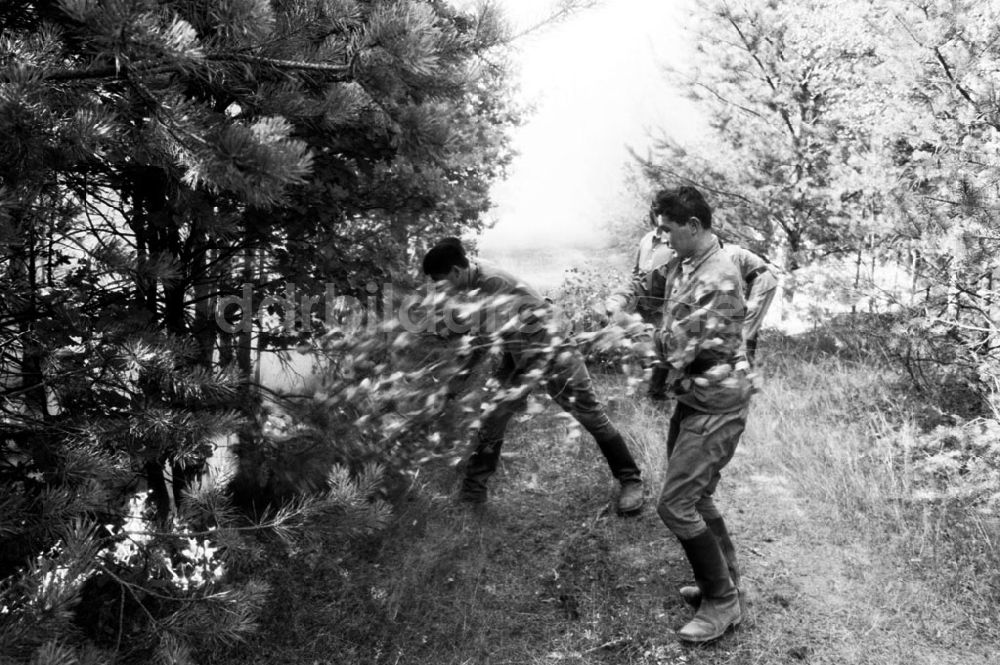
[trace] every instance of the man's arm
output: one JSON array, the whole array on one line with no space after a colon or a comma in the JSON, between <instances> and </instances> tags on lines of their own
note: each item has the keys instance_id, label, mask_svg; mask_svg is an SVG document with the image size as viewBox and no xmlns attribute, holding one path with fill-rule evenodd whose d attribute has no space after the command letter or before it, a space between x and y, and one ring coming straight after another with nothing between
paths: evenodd
<instances>
[{"instance_id":1,"label":"man's arm","mask_svg":"<svg viewBox=\"0 0 1000 665\"><path fill-rule=\"evenodd\" d=\"M647 239L643 236L637 246L633 263L632 271L632 275L636 276L642 273L641 262L643 248L643 244Z\"/></svg>"},{"instance_id":2,"label":"man's arm","mask_svg":"<svg viewBox=\"0 0 1000 665\"><path fill-rule=\"evenodd\" d=\"M747 297L747 309L746 316L743 326L743 340L750 340L757 334L776 293L777 285L777 280L766 264L761 266L751 280L750 291Z\"/></svg>"},{"instance_id":3,"label":"man's arm","mask_svg":"<svg viewBox=\"0 0 1000 665\"><path fill-rule=\"evenodd\" d=\"M620 313L633 313L639 298L645 295L645 286L646 276L642 273L634 273L628 281L621 289L615 292L607 298L604 304L605 314L611 316Z\"/></svg>"},{"instance_id":4,"label":"man's arm","mask_svg":"<svg viewBox=\"0 0 1000 665\"><path fill-rule=\"evenodd\" d=\"M744 284L747 310L743 328L743 340L750 340L758 333L764 318L776 292L777 280L768 262L757 254L739 245L726 244L724 250L738 269Z\"/></svg>"}]
</instances>

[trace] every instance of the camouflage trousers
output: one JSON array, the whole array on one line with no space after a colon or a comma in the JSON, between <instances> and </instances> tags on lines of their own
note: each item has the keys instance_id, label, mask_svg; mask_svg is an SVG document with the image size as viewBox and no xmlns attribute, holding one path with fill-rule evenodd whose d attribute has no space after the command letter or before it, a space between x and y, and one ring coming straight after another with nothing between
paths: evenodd
<instances>
[{"instance_id":1,"label":"camouflage trousers","mask_svg":"<svg viewBox=\"0 0 1000 665\"><path fill-rule=\"evenodd\" d=\"M666 526L682 541L696 537L707 528L706 521L721 518L713 497L721 476L721 471L732 458L744 429L749 405L745 404L740 410L728 413L715 414L703 412L678 402L670 421L667 444L667 468L664 484L657 507L658 514Z\"/></svg>"}]
</instances>

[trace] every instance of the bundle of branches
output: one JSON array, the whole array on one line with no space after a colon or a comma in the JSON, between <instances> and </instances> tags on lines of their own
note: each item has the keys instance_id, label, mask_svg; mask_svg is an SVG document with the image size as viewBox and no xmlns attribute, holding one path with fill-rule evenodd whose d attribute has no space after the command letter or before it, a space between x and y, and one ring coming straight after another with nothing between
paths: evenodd
<instances>
[{"instance_id":1,"label":"bundle of branches","mask_svg":"<svg viewBox=\"0 0 1000 665\"><path fill-rule=\"evenodd\" d=\"M320 368L302 395L288 396L272 414L262 436L239 450L241 469L236 482L239 494L267 503L322 488L334 465L356 470L377 461L389 473L388 493L406 488L408 479L427 463L455 465L465 456L465 440L479 427L482 417L503 402L526 399L529 413L544 409L544 385L562 354L579 352L618 356L632 390L644 379L651 351L649 332L636 317L593 332L568 335L566 323L547 306L536 312L520 309L516 297L433 291L416 292L390 316L366 330L329 332L318 350ZM493 368L510 345L516 345L527 362L515 385L505 385L492 376Z\"/></svg>"}]
</instances>

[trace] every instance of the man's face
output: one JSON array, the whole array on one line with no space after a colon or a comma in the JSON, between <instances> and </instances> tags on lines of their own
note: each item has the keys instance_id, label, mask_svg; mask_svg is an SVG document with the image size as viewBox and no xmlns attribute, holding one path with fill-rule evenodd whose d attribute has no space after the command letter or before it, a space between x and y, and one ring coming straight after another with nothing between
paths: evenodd
<instances>
[{"instance_id":1,"label":"man's face","mask_svg":"<svg viewBox=\"0 0 1000 665\"><path fill-rule=\"evenodd\" d=\"M696 247L695 242L695 225L698 221L692 218L684 222L679 222L662 215L657 216L661 236L667 237L670 246L679 257L686 258L693 255Z\"/></svg>"},{"instance_id":2,"label":"man's face","mask_svg":"<svg viewBox=\"0 0 1000 665\"><path fill-rule=\"evenodd\" d=\"M431 279L435 282L446 282L455 288L463 288L464 284L464 271L456 266L453 266L451 270L448 273L431 275Z\"/></svg>"}]
</instances>

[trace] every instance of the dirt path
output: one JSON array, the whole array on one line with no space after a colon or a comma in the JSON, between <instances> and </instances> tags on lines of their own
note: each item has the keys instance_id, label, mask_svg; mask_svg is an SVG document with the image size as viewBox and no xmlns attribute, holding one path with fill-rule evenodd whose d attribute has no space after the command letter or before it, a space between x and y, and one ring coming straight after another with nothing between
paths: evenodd
<instances>
[{"instance_id":1,"label":"dirt path","mask_svg":"<svg viewBox=\"0 0 1000 665\"><path fill-rule=\"evenodd\" d=\"M719 497L741 555L750 604L746 625L714 647L715 652L696 650L689 662L723 662L903 665L1000 664L993 645L982 643L948 604L906 570L905 563L890 551L887 543L873 542L862 534L872 531L842 526L835 507L807 498L779 461L766 456L775 448L755 439L751 427L721 485Z\"/></svg>"},{"instance_id":2,"label":"dirt path","mask_svg":"<svg viewBox=\"0 0 1000 665\"><path fill-rule=\"evenodd\" d=\"M764 448L751 431L722 483L719 498L739 547L751 603L744 627L714 645L694 649L678 644L671 634L691 614L675 593L679 586L689 582L690 573L681 550L654 513L654 496L639 518L617 519L586 485L602 482L602 471L585 444L555 444L544 450L526 434L533 451L507 465L506 479L491 510L517 513L527 500L537 507L540 494L553 511L575 514L557 530L548 524L525 528L537 537L545 533L560 545L549 550L554 582L546 586L567 625L565 647L547 652L545 661L667 663L785 663L901 665L1000 664L1000 647L981 642L955 607L912 576L884 543L874 542L847 528L837 526L835 507L808 500L774 460L762 458ZM619 414L634 438L648 437L667 417L639 406L639 412ZM658 450L655 443L639 441L639 453L655 485ZM539 481L539 471L548 464L564 473ZM540 423L536 431L552 433L551 425ZM535 514L547 523L547 509Z\"/></svg>"},{"instance_id":3,"label":"dirt path","mask_svg":"<svg viewBox=\"0 0 1000 665\"><path fill-rule=\"evenodd\" d=\"M975 636L955 629L955 617L939 616L937 621L927 621L925 604L934 602L934 593L908 576L904 566L886 551L830 526L829 507L802 502L787 477L758 473L751 459L744 458L732 469L730 506L735 506L736 536L741 547L752 599L749 624L741 631L751 653L757 652L754 662L783 662L927 665L999 663L1000 655L993 655L991 646L976 642Z\"/></svg>"}]
</instances>

